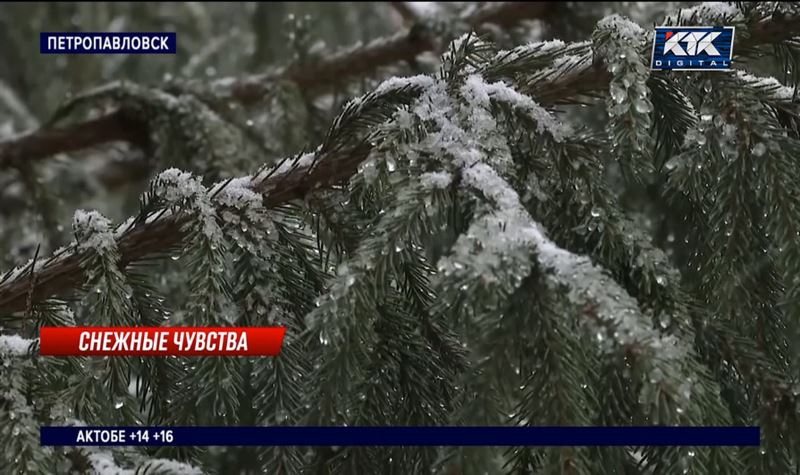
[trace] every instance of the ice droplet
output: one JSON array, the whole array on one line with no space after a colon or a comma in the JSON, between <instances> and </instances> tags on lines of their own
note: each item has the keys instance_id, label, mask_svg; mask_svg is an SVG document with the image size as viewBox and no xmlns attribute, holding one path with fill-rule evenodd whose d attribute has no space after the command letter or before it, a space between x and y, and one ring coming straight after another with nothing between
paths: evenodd
<instances>
[{"instance_id":1,"label":"ice droplet","mask_svg":"<svg viewBox=\"0 0 800 475\"><path fill-rule=\"evenodd\" d=\"M665 167L666 169L671 171L672 170L676 169L679 163L680 163L680 159L679 156L675 156L666 162Z\"/></svg>"},{"instance_id":2,"label":"ice droplet","mask_svg":"<svg viewBox=\"0 0 800 475\"><path fill-rule=\"evenodd\" d=\"M648 113L652 110L652 106L648 101L641 99L636 99L634 102L634 107L637 112L644 114Z\"/></svg>"},{"instance_id":3,"label":"ice droplet","mask_svg":"<svg viewBox=\"0 0 800 475\"><path fill-rule=\"evenodd\" d=\"M766 145L762 142L758 142L760 143L755 144L753 148L752 147L752 152L754 156L759 157L763 156L766 152Z\"/></svg>"},{"instance_id":4,"label":"ice droplet","mask_svg":"<svg viewBox=\"0 0 800 475\"><path fill-rule=\"evenodd\" d=\"M627 95L625 89L618 84L613 83L610 88L610 93L612 98L616 103L621 104L625 99Z\"/></svg>"},{"instance_id":5,"label":"ice droplet","mask_svg":"<svg viewBox=\"0 0 800 475\"><path fill-rule=\"evenodd\" d=\"M592 208L592 210L590 212L591 216L595 218L597 218L601 216L601 210L598 208Z\"/></svg>"},{"instance_id":6,"label":"ice droplet","mask_svg":"<svg viewBox=\"0 0 800 475\"><path fill-rule=\"evenodd\" d=\"M171 258L171 260L176 261L181 257L178 255L172 255Z\"/></svg>"},{"instance_id":7,"label":"ice droplet","mask_svg":"<svg viewBox=\"0 0 800 475\"><path fill-rule=\"evenodd\" d=\"M117 400L114 405L115 409L121 409L124 405L124 401L122 400Z\"/></svg>"}]
</instances>

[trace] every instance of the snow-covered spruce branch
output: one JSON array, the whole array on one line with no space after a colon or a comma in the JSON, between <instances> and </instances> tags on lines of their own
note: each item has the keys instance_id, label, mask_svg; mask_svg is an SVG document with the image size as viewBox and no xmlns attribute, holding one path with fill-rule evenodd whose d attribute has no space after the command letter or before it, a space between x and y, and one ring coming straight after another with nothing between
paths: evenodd
<instances>
[{"instance_id":1,"label":"snow-covered spruce branch","mask_svg":"<svg viewBox=\"0 0 800 475\"><path fill-rule=\"evenodd\" d=\"M647 83L650 73L640 52L649 44L644 29L632 22L617 15L612 15L600 21L593 35L594 49L604 62L612 76L608 95L606 100L608 113L611 117L608 126L608 134L613 137L614 155L621 157L620 165L627 178L641 182L649 171L651 161L648 156L649 151L651 118L650 113L653 108Z\"/></svg>"},{"instance_id":2,"label":"snow-covered spruce branch","mask_svg":"<svg viewBox=\"0 0 800 475\"><path fill-rule=\"evenodd\" d=\"M360 76L382 66L414 58L421 53L435 51L437 42L424 28L413 28L389 37L377 39L365 45L357 45L317 61L291 66L269 73L238 78L234 77L219 79L209 84L195 85L187 84L186 88L198 87L203 88L208 87L217 95L245 105L253 104L262 99L275 83L285 81L293 82L309 93L321 93L331 86L331 79L342 80ZM114 141L124 141L140 148L147 146L149 132L153 124L125 110L121 109L99 117L61 128L41 128L0 142L0 168L5 168L19 162L42 159L56 154L76 151ZM526 19L540 18L553 8L544 3L514 2L505 2L478 10L465 22L475 28L484 23L510 25Z\"/></svg>"},{"instance_id":3,"label":"snow-covered spruce branch","mask_svg":"<svg viewBox=\"0 0 800 475\"><path fill-rule=\"evenodd\" d=\"M380 123L394 111L394 106L409 102L420 92L426 81L421 77L388 80L374 92L352 100L334 122L326 138L315 152L287 159L277 166L235 181L237 186L246 186L254 192L263 195L263 206L273 207L294 199L300 198L317 188L340 182L350 177L368 154L371 148L364 135L369 127ZM0 277L0 314L8 314L25 309L29 294L35 303L52 296L78 287L84 281L80 263L85 253L74 244L57 251L51 257L37 259ZM159 211L136 220L132 219L117 229L114 235L122 266L150 255L166 251L181 243L185 236L185 225L189 222L186 214ZM31 289L30 270L35 265L35 286ZM176 199L180 197L169 195L166 199Z\"/></svg>"},{"instance_id":4,"label":"snow-covered spruce branch","mask_svg":"<svg viewBox=\"0 0 800 475\"><path fill-rule=\"evenodd\" d=\"M32 375L35 371L32 360L24 358L32 342L15 336L0 335L0 463L8 473L53 473L52 448L39 445L36 427L38 426L34 409L29 403L27 396L31 389Z\"/></svg>"},{"instance_id":5,"label":"snow-covered spruce branch","mask_svg":"<svg viewBox=\"0 0 800 475\"><path fill-rule=\"evenodd\" d=\"M397 202L386 209L372 236L366 238L336 279L320 307L311 314L311 328L319 332L321 341L332 350L321 367L319 380L332 384L347 369L348 374L361 374L368 355L356 353L349 341L358 341L368 346L376 345L376 335L366 332L373 325L355 325L356 315L378 315L382 292L374 283L387 281L370 277L384 276L403 259L398 253L415 234L415 226L419 226L421 211L430 208L429 214L437 214L443 200L432 199L457 176L459 185L490 205L452 245L451 255L440 261L435 287L442 293L458 288L458 305L471 306L473 298L487 297L479 288L495 288L500 296L512 292L532 270L531 253L557 285L565 288L571 302L582 311L582 323L595 331L604 351L627 352L645 374L647 392L643 403L656 407L668 400L682 413L688 405L685 397L683 363L690 353L674 337L662 336L640 310L637 302L602 269L593 264L587 257L575 255L553 243L523 207L517 194L495 169L508 170L512 159L490 112L492 102L498 103L527 115L538 126L538 133L559 142L570 132L530 98L501 83L486 83L479 74L465 77L459 96L467 105L450 96L451 87L441 78L429 86L408 111L398 113L396 127L410 129L422 126L429 132L421 141L410 144L398 156L429 157L445 170L423 174L418 186L400 186ZM338 421L336 410L341 404L332 403L330 408L319 415L321 421ZM471 45L479 49L478 42L453 48L454 55L469 54ZM470 313L460 307L453 312L464 320ZM445 312L454 299L440 296ZM651 411L652 420L662 423L658 411ZM322 384L323 400L329 402L330 395ZM459 81L445 71L443 77Z\"/></svg>"},{"instance_id":6,"label":"snow-covered spruce branch","mask_svg":"<svg viewBox=\"0 0 800 475\"><path fill-rule=\"evenodd\" d=\"M30 348L35 342L32 340L25 339L17 335L0 335L0 357L6 358L9 357L22 357L28 354Z\"/></svg>"},{"instance_id":7,"label":"snow-covered spruce branch","mask_svg":"<svg viewBox=\"0 0 800 475\"><path fill-rule=\"evenodd\" d=\"M614 75L607 70L609 66L600 61L595 61L591 53L577 51L572 53L575 57L561 57L559 63L529 75L526 80L519 82L515 81L520 91L530 95L543 104L555 104L563 102L573 102L583 97L598 95L608 89ZM800 33L800 14L794 13L774 17L770 11L752 10L750 18L744 19L736 6L717 2L707 2L696 10L683 10L680 16L683 22L705 24L709 22L722 23L728 18L737 20L737 31L744 29L748 34L737 37L736 53L743 56L757 55L756 49L768 45L780 43L791 39ZM640 54L644 57L648 57L651 43L647 42ZM667 18L667 25L676 22L677 14ZM650 32L644 32L650 38Z\"/></svg>"}]
</instances>

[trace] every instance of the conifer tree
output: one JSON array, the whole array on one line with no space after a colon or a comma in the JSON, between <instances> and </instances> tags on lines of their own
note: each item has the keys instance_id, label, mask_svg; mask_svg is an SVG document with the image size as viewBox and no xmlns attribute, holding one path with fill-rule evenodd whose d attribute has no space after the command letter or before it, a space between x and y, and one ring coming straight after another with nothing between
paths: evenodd
<instances>
[{"instance_id":1,"label":"conifer tree","mask_svg":"<svg viewBox=\"0 0 800 475\"><path fill-rule=\"evenodd\" d=\"M790 474L800 472L800 106L796 93L800 56L800 7L782 2L704 3L651 19L630 5L613 4L585 30L578 6L509 3L423 11L409 4L396 6L409 30L335 53L321 54L313 45L313 18L291 17L289 64L263 73L216 79L181 76L156 85L124 81L91 87L68 98L42 126L11 89L0 82L3 111L34 129L0 141L0 164L30 205L4 214L0 234L9 256L31 256L0 276L0 464L7 473L188 473L367 474L450 473L597 474ZM761 426L761 447L201 447L183 449L40 447L39 425L639 426ZM107 358L38 356L39 326L284 326L287 334L278 357ZM652 20L659 24L736 26L732 72L651 72ZM49 157L123 140L124 151L105 149L89 183L104 210L66 209L64 193L51 184L60 165ZM215 52L189 57L190 73ZM522 22L526 18L545 20L550 34ZM398 75L380 76L374 69L396 66ZM541 38L559 31L576 42ZM147 183L132 201L137 179ZM343 84L323 84L336 74Z\"/></svg>"}]
</instances>

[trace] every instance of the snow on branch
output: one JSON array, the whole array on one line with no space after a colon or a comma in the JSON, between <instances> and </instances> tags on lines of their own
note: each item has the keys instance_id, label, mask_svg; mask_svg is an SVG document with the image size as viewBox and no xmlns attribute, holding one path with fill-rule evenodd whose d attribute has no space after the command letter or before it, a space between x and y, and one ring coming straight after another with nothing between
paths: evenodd
<instances>
[{"instance_id":1,"label":"snow on branch","mask_svg":"<svg viewBox=\"0 0 800 475\"><path fill-rule=\"evenodd\" d=\"M146 124L136 124L121 110L110 115L61 129L45 129L0 143L0 167L9 164L8 160L39 158L68 150L75 150L112 140L143 140ZM370 149L368 144L362 143L357 146L317 153L308 159L315 164L312 171L302 165L272 174L253 184L253 190L264 195L264 206L273 206L301 197L318 186L343 180L356 172L358 164L368 156ZM166 250L179 243L182 238L180 230L185 215L165 215L160 219L135 226L116 238L123 264ZM592 65L590 57L584 54L581 64L575 65L566 73L535 84L530 87L540 104L551 104L565 98L591 90L601 90L608 86L611 77L601 67ZM73 288L80 283L81 276L78 255L69 248L58 252L58 256L37 263L37 284L32 293L33 300L38 301ZM30 281L23 277L31 270L29 265L21 268L0 283L0 313L12 313L25 308L25 301L30 289ZM744 46L776 41L790 37L800 30L800 19L781 21L778 29L768 20L760 21L751 36L742 42ZM432 117L438 114L434 105L431 109Z\"/></svg>"},{"instance_id":2,"label":"snow on branch","mask_svg":"<svg viewBox=\"0 0 800 475\"><path fill-rule=\"evenodd\" d=\"M222 234L215 217L215 210L206 189L202 184L201 179L192 175L191 173L172 168L160 173L155 180L154 193L166 201L167 205L171 207L175 206L179 207L186 206L199 216L203 223L203 232L207 238L213 242L219 242L222 238Z\"/></svg>"},{"instance_id":3,"label":"snow on branch","mask_svg":"<svg viewBox=\"0 0 800 475\"><path fill-rule=\"evenodd\" d=\"M215 205L258 207L257 195L261 197L261 207L273 207L303 196L324 184L335 183L348 178L356 171L358 163L365 159L369 151L359 139L355 144L347 143L344 147L332 146L327 151L319 147L314 152L281 162L276 166L268 167L253 177L247 176L214 185L211 192L203 185L200 178L178 169L167 169L153 180L153 195L165 202L167 208L151 213L141 222L131 218L113 233L123 265L155 253L163 252L181 243L184 238L183 226L194 212L203 218L203 232L210 239L221 239L222 233L216 218ZM35 264L37 277L31 298L36 302L79 286L83 275L80 265L80 258L85 249L74 243L52 257L38 260ZM379 105L386 101L401 104L420 92L430 81L418 77L405 80L390 79L380 86L381 94L369 93L357 100L359 106L347 109L335 121L325 141L340 144L339 134L353 134L353 127L343 123L342 116L346 114L350 123L358 125L360 114L375 116L370 107ZM0 314L8 314L24 309L30 289L31 262L7 274L0 282ZM92 230L95 225L105 229L108 223L87 212L76 213L78 229ZM97 236L91 243L99 243Z\"/></svg>"},{"instance_id":4,"label":"snow on branch","mask_svg":"<svg viewBox=\"0 0 800 475\"><path fill-rule=\"evenodd\" d=\"M375 94L382 94L394 90L401 89L407 87L415 87L423 89L431 86L434 82L433 78L427 75L414 75L416 76L404 77L392 77L382 82L375 90Z\"/></svg>"},{"instance_id":5,"label":"snow on branch","mask_svg":"<svg viewBox=\"0 0 800 475\"><path fill-rule=\"evenodd\" d=\"M73 228L79 249L84 250L93 250L99 254L104 254L112 250L116 249L116 242L112 233L109 220L96 211L87 211L78 209L74 214L73 221Z\"/></svg>"},{"instance_id":6,"label":"snow on branch","mask_svg":"<svg viewBox=\"0 0 800 475\"><path fill-rule=\"evenodd\" d=\"M649 162L647 158L652 141L650 133L653 107L647 82L651 74L646 66L642 53L648 42L649 35L640 26L625 18L615 14L601 20L592 36L596 53L602 58L611 76L608 95L606 100L607 110L611 119L608 124L607 131L613 143L613 151L618 159L627 178L641 179L647 170Z\"/></svg>"},{"instance_id":7,"label":"snow on branch","mask_svg":"<svg viewBox=\"0 0 800 475\"><path fill-rule=\"evenodd\" d=\"M796 88L785 86L779 82L775 77L759 77L742 70L736 70L736 78L769 100L780 102L791 102L795 100L796 96Z\"/></svg>"},{"instance_id":8,"label":"snow on branch","mask_svg":"<svg viewBox=\"0 0 800 475\"><path fill-rule=\"evenodd\" d=\"M672 21L689 20L700 21L708 23L712 23L731 22L737 19L737 16L741 17L741 11L735 3L731 2L704 2L700 4L680 11Z\"/></svg>"},{"instance_id":9,"label":"snow on branch","mask_svg":"<svg viewBox=\"0 0 800 475\"><path fill-rule=\"evenodd\" d=\"M645 34L645 30L637 24L617 14L612 14L600 20L597 24L597 29L614 31L618 35L625 40L632 42L640 42Z\"/></svg>"},{"instance_id":10,"label":"snow on branch","mask_svg":"<svg viewBox=\"0 0 800 475\"><path fill-rule=\"evenodd\" d=\"M91 466L96 475L133 475L148 474L179 475L201 475L203 471L189 464L168 459L157 458L151 459L145 459L137 464L135 468L123 468L118 465L110 451L84 447L81 450L88 453L85 454L86 459Z\"/></svg>"},{"instance_id":11,"label":"snow on branch","mask_svg":"<svg viewBox=\"0 0 800 475\"><path fill-rule=\"evenodd\" d=\"M0 357L6 356L17 357L25 356L27 354L30 347L34 342L34 340L25 339L17 335L0 335Z\"/></svg>"},{"instance_id":12,"label":"snow on branch","mask_svg":"<svg viewBox=\"0 0 800 475\"><path fill-rule=\"evenodd\" d=\"M557 142L562 141L570 132L570 127L557 121L555 117L528 96L520 93L502 82L486 83L480 75L472 75L466 81L465 88L473 99L477 101L483 106L488 106L489 99L504 103L519 110L528 116L536 123L538 133L549 132Z\"/></svg>"},{"instance_id":13,"label":"snow on branch","mask_svg":"<svg viewBox=\"0 0 800 475\"><path fill-rule=\"evenodd\" d=\"M482 255L497 256L514 254L514 249L530 248L535 251L539 264L551 273L556 282L568 289L568 297L573 304L581 307L590 304L593 308L590 319L584 323L597 324L600 343L606 342L605 331L610 329L615 341L613 346L632 347L649 350L650 356L664 360L680 359L685 352L673 337L663 337L641 313L637 302L602 268L593 264L588 257L574 254L558 246L547 237L540 225L533 220L520 202L517 193L488 165L482 163L473 165L463 170L464 183L478 191L493 203L496 208L472 227L466 235L471 237L467 240L478 239L484 247ZM447 260L457 268L474 259L470 254L473 247L465 241L455 244L455 255ZM491 274L490 268L496 268L500 261L492 258L480 264L476 271L482 274Z\"/></svg>"}]
</instances>

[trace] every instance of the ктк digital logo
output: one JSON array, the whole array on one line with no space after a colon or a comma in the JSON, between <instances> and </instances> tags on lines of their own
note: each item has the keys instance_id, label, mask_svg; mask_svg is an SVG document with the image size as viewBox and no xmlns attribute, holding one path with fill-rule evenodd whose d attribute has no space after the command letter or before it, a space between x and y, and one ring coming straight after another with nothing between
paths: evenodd
<instances>
[{"instance_id":1,"label":"\u043a\u0442\u043a digital logo","mask_svg":"<svg viewBox=\"0 0 800 475\"><path fill-rule=\"evenodd\" d=\"M730 69L733 47L734 27L656 27L651 65L652 70L725 70Z\"/></svg>"}]
</instances>

